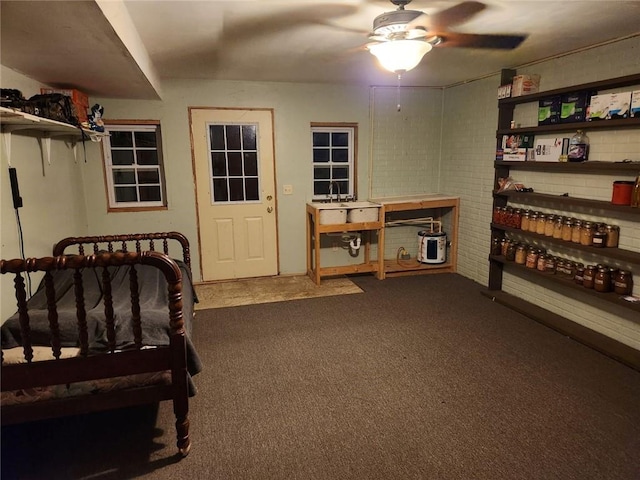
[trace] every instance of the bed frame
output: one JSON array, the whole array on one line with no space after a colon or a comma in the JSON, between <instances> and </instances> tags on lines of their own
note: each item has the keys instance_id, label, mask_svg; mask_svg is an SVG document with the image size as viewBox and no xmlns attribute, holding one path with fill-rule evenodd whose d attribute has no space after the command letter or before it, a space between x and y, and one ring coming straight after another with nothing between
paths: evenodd
<instances>
[{"instance_id":1,"label":"bed frame","mask_svg":"<svg viewBox=\"0 0 640 480\"><path fill-rule=\"evenodd\" d=\"M181 245L183 262L190 267L189 241L179 232L65 238L54 246L53 257L6 260L0 260L0 274L15 274L14 280L20 325L24 363L5 365L3 357L1 388L3 392L153 372L170 371L171 384L136 387L124 390L3 406L1 420L4 425L151 403L171 399L176 420L177 446L180 454L185 457L190 451L188 408L189 393L182 297L182 274L178 264L168 256L169 240L175 240ZM136 269L130 268L131 313L135 346L125 350L116 350L114 318L110 279L106 267L141 264L158 268L167 280L168 288L167 322L170 326L169 346L142 349L142 333ZM23 275L28 272L44 272L51 347L54 360L34 361L29 328L29 313ZM73 269L74 287L80 354L70 358L62 358L52 271ZM84 302L82 276L95 268L102 279L103 300L109 354L90 354L87 338L87 326ZM65 251L71 246L77 246L79 254L70 254ZM155 251L154 241L162 242L162 252ZM86 245L92 246L92 254L85 255ZM143 242L148 242L148 249L143 250ZM131 252L128 247L131 243L136 244Z\"/></svg>"}]
</instances>

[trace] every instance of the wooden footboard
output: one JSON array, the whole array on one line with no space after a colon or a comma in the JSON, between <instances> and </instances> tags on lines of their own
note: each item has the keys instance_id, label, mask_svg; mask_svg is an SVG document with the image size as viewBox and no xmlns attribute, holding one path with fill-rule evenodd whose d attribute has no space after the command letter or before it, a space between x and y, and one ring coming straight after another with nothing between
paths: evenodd
<instances>
[{"instance_id":1,"label":"wooden footboard","mask_svg":"<svg viewBox=\"0 0 640 480\"><path fill-rule=\"evenodd\" d=\"M0 274L13 274L18 308L13 333L19 340L23 363L5 364L5 329L9 321L3 325L2 377L1 392L24 391L35 388L157 372L170 372L170 383L96 394L2 406L2 425L172 399L176 417L177 445L180 452L186 456L190 448L188 412L188 379L182 291L182 274L178 264L164 253L142 250L137 242L136 252L127 252L126 243L117 252L107 247L107 252L88 255L57 255L53 257L6 260L0 260ZM160 270L167 284L166 322L169 326L169 338L165 345L145 345L144 336L146 311L142 311L138 275L145 265ZM52 360L34 361L34 350L38 343L34 336L35 327L39 317L29 309L23 276L29 272L44 272L44 292L47 307L39 312L40 320L47 326ZM115 312L114 305L122 305L123 299L116 297L112 283L114 268L127 267L129 312ZM74 312L62 311L56 300L60 296L55 279L65 271L73 285L69 290L75 299ZM64 359L63 351L71 323L76 329L79 355ZM88 305L85 293L89 278L97 279L101 293L99 305ZM88 237L95 246L101 242L123 242L123 236L108 237ZM131 340L122 346L120 336L124 334L121 321L125 316L129 319L131 331L125 333ZM96 350L95 333L98 324L104 332L103 352ZM76 238L63 241L56 245L56 252L62 252L70 244L87 243ZM126 241L138 242L143 239L135 235L127 235ZM185 263L189 261L188 242L183 250ZM159 233L139 236L153 241ZM167 239L163 239L165 252Z\"/></svg>"}]
</instances>

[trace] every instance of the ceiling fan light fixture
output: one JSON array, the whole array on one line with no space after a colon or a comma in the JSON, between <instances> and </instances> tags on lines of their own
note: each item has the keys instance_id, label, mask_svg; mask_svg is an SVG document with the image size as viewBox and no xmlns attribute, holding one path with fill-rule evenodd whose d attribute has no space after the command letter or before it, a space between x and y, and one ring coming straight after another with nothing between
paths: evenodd
<instances>
[{"instance_id":1,"label":"ceiling fan light fixture","mask_svg":"<svg viewBox=\"0 0 640 480\"><path fill-rule=\"evenodd\" d=\"M402 73L410 70L416 67L420 62L425 54L429 52L432 48L432 44L419 40L409 40L404 39L378 43L368 46L369 51L378 59L383 68L395 73Z\"/></svg>"}]
</instances>

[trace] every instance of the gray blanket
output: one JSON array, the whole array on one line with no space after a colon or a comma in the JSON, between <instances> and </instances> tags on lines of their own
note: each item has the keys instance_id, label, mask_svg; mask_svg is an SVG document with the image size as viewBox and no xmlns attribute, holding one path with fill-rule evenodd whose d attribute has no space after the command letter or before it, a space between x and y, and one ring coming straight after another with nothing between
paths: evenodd
<instances>
[{"instance_id":1,"label":"gray blanket","mask_svg":"<svg viewBox=\"0 0 640 480\"><path fill-rule=\"evenodd\" d=\"M135 265L138 275L143 344L150 346L168 346L170 336L167 284L163 274L159 269L148 265ZM107 347L107 333L106 329L101 278L102 269L83 269L83 285L89 337L89 348L92 353L104 352ZM111 281L116 333L116 349L126 349L134 346L131 317L131 307L129 277L130 266L109 267ZM75 297L73 283L74 270L62 270L53 272L56 302L62 347L78 347L78 332ZM190 338L191 334L194 306L196 299L189 270L183 262L177 261L182 273L183 316L186 333L188 371L193 376L203 368ZM37 291L27 302L30 321L32 344L47 346L51 344L45 288L43 279ZM21 334L17 312L3 324L0 330L3 350L21 345Z\"/></svg>"}]
</instances>

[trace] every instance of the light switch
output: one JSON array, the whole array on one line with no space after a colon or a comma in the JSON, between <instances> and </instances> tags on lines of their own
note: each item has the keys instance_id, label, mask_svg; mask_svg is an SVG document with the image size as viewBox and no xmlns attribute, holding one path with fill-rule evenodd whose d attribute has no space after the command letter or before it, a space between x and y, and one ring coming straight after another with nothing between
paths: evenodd
<instances>
[{"instance_id":1,"label":"light switch","mask_svg":"<svg viewBox=\"0 0 640 480\"><path fill-rule=\"evenodd\" d=\"M283 194L287 195L291 195L293 192L293 186L291 185L283 185Z\"/></svg>"}]
</instances>

